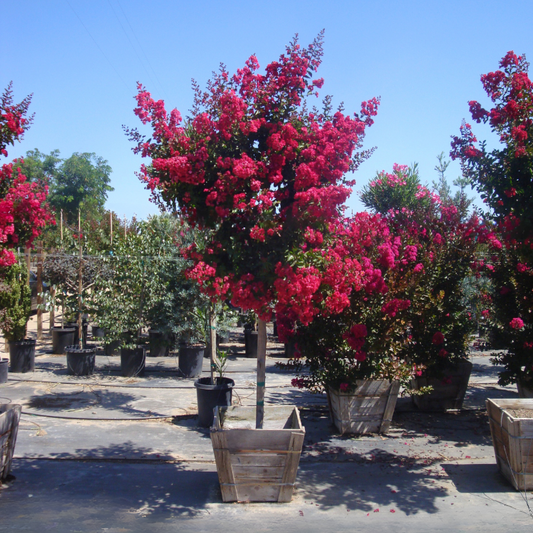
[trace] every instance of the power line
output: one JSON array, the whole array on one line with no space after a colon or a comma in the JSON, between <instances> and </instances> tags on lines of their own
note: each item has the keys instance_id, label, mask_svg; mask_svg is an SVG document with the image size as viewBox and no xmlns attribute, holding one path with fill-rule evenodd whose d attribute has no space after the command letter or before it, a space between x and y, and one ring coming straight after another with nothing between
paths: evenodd
<instances>
[{"instance_id":1,"label":"power line","mask_svg":"<svg viewBox=\"0 0 533 533\"><path fill-rule=\"evenodd\" d=\"M102 55L106 60L113 70L117 76L122 82L128 91L130 93L130 88L124 80L117 70L114 65L105 53L91 33L81 18L72 6L69 0L65 0L87 33Z\"/></svg>"},{"instance_id":2,"label":"power line","mask_svg":"<svg viewBox=\"0 0 533 533\"><path fill-rule=\"evenodd\" d=\"M143 48L136 35L136 34L131 25L128 18L121 5L120 0L116 0L124 17L137 43L147 62L162 90L164 90L163 86L158 77L157 74L151 64L148 57Z\"/></svg>"}]
</instances>

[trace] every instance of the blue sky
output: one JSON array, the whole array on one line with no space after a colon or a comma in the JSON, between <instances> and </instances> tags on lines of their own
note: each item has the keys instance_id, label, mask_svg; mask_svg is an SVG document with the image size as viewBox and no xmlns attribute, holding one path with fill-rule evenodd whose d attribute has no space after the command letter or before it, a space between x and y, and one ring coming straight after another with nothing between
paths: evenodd
<instances>
[{"instance_id":1,"label":"blue sky","mask_svg":"<svg viewBox=\"0 0 533 533\"><path fill-rule=\"evenodd\" d=\"M355 191L348 203L353 211L363 210L356 193L381 170L391 170L394 162L404 164L419 163L422 181L429 183L437 177L434 167L441 152L449 153L450 136L457 133L463 117L468 119L468 100L476 99L486 104L479 75L497 69L500 58L509 50L533 58L533 2L512 0L412 1L393 0L291 1L131 0L1 0L3 24L0 36L0 91L13 81L16 102L33 92L31 110L35 115L34 123L22 142L9 150L10 159L35 148L46 153L58 148L63 158L75 152L93 152L107 160L113 171L111 178L114 189L105 206L122 216L144 218L157 211L134 174L142 164L123 132L122 125L139 126L133 111L137 80L144 84L155 98L165 100L168 110L176 106L185 116L192 105L191 77L203 85L222 61L232 73L255 53L262 67L279 56L296 32L305 45L325 28L324 58L319 73L326 80L321 95L332 94L335 105L344 102L346 112L358 111L361 101L380 95L382 103L374 125L368 131L364 148L378 147L373 156L357 171ZM458 164L451 165L447 174L450 181L460 175ZM489 138L490 132L475 126L479 138Z\"/></svg>"}]
</instances>

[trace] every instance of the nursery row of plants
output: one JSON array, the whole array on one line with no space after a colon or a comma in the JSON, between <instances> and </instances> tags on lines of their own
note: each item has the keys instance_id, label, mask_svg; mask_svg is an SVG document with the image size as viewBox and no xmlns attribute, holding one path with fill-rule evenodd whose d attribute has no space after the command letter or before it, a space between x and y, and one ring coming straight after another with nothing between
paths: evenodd
<instances>
[{"instance_id":1,"label":"nursery row of plants","mask_svg":"<svg viewBox=\"0 0 533 533\"><path fill-rule=\"evenodd\" d=\"M430 392L429 385L448 384L464 365L470 336L483 320L494 346L503 350L494 360L504 366L500 384L518 383L523 390L533 386L532 293L533 229L532 225L533 89L525 57L510 52L501 60L499 70L482 76L482 84L494 107L487 110L474 100L469 103L473 121L487 123L500 140L499 148L489 151L465 121L452 142L451 157L460 160L465 180L478 191L487 207L486 213L470 209L464 191L453 197L443 178L435 190L423 184L415 166L395 165L390 172L380 172L360 193L367 210L348 218L345 205L355 183L350 176L373 151L362 149L366 129L373 125L380 104L378 97L363 102L359 111L348 116L342 107L334 111L331 97L326 97L320 109L310 105L325 81L314 74L322 61L322 33L308 47L301 47L295 38L282 55L262 72L254 55L233 76L222 66L203 90L195 83L193 106L187 119L175 108L170 112L139 83L135 111L143 126L126 130L136 153L147 160L139 173L154 201L169 214L142 222L103 252L91 249L89 236L78 230L74 255L66 248L50 249L43 275L57 288L52 301L78 313L89 312L111 339L134 345L142 328L170 328L179 338L199 338L195 319L207 320L211 342L225 302L256 314L259 323L256 428L263 428L265 372L266 322L276 316L280 340L291 343L306 369L292 384L318 392L327 391L332 405L367 388L383 391L385 418L370 431L387 429L381 424L391 413L400 384L411 389L418 379L418 393ZM19 268L12 247L31 243L52 220L46 204L46 185L26 182L20 167L2 166L2 201L11 208L0 229L3 279ZM13 106L9 91L2 102L1 150L23 134L29 100ZM3 304L2 327L9 336L13 303ZM239 499L233 483L224 482L223 499ZM223 420L215 418L214 443L223 429ZM300 431L297 412L286 425ZM73 286L62 285L58 275L77 280ZM361 431L361 425L348 423L351 431ZM69 268L79 276L63 275Z\"/></svg>"}]
</instances>

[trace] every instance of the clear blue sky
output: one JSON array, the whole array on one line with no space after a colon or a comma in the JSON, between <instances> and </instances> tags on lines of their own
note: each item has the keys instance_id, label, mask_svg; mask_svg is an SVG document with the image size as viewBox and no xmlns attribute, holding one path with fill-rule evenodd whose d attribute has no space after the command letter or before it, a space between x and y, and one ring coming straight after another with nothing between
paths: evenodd
<instances>
[{"instance_id":1,"label":"clear blue sky","mask_svg":"<svg viewBox=\"0 0 533 533\"><path fill-rule=\"evenodd\" d=\"M121 216L144 218L157 210L135 175L142 158L134 155L121 127L139 125L133 111L137 80L144 84L155 98L165 100L168 110L176 106L185 116L192 105L191 77L203 85L222 61L232 73L254 52L262 67L278 57L296 32L302 44L307 44L325 28L325 54L319 74L326 79L321 95L332 94L336 105L343 101L347 112L359 111L360 101L380 95L383 103L365 142L365 148L377 147L375 154L356 172L357 192L380 170L391 170L393 163L410 164L418 161L423 182L435 180L436 155L449 152L450 136L457 133L463 117L468 119L468 101L474 99L485 102L479 75L497 69L499 60L509 49L533 58L533 0L497 0L428 0L258 1L248 0L1 0L0 11L3 22L0 37L0 91L13 81L16 101L33 92L34 123L22 142L9 151L10 159L35 148L46 153L58 148L63 158L75 152L93 152L107 160L112 169L112 192L106 206ZM363 210L355 191L348 204L355 211ZM456 163L447 172L450 181L460 174ZM476 128L482 138L489 134Z\"/></svg>"}]
</instances>

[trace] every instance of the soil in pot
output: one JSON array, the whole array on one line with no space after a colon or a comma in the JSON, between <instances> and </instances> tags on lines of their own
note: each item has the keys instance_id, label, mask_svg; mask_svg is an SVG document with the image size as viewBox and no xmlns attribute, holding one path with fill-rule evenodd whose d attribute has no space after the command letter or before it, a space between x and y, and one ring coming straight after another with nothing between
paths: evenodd
<instances>
[{"instance_id":1,"label":"soil in pot","mask_svg":"<svg viewBox=\"0 0 533 533\"><path fill-rule=\"evenodd\" d=\"M75 345L75 338L76 328L68 328L54 327L52 330L52 354L64 354L67 346Z\"/></svg>"},{"instance_id":2,"label":"soil in pot","mask_svg":"<svg viewBox=\"0 0 533 533\"><path fill-rule=\"evenodd\" d=\"M199 417L198 425L201 427L211 427L213 424L215 406L226 407L231 406L232 400L232 389L235 383L232 379L223 377L215 378L215 383L213 384L210 377L205 377L197 379L194 384L197 390L198 413Z\"/></svg>"},{"instance_id":3,"label":"soil in pot","mask_svg":"<svg viewBox=\"0 0 533 533\"><path fill-rule=\"evenodd\" d=\"M146 350L144 346L139 346L135 348L121 348L121 374L125 377L134 377L143 375L145 370L146 354Z\"/></svg>"},{"instance_id":4,"label":"soil in pot","mask_svg":"<svg viewBox=\"0 0 533 533\"><path fill-rule=\"evenodd\" d=\"M13 373L22 373L29 372L34 370L35 353L36 341L32 339L25 339L25 340L14 342L9 342L10 364L10 371Z\"/></svg>"},{"instance_id":5,"label":"soil in pot","mask_svg":"<svg viewBox=\"0 0 533 533\"><path fill-rule=\"evenodd\" d=\"M181 345L179 351L178 368L182 377L192 378L196 378L200 376L202 371L203 358L206 346L201 344L195 345Z\"/></svg>"},{"instance_id":6,"label":"soil in pot","mask_svg":"<svg viewBox=\"0 0 533 533\"><path fill-rule=\"evenodd\" d=\"M67 358L67 372L69 375L84 376L92 375L95 367L95 354L96 352L94 348L85 348L81 349L76 345L66 347L65 351Z\"/></svg>"}]
</instances>

